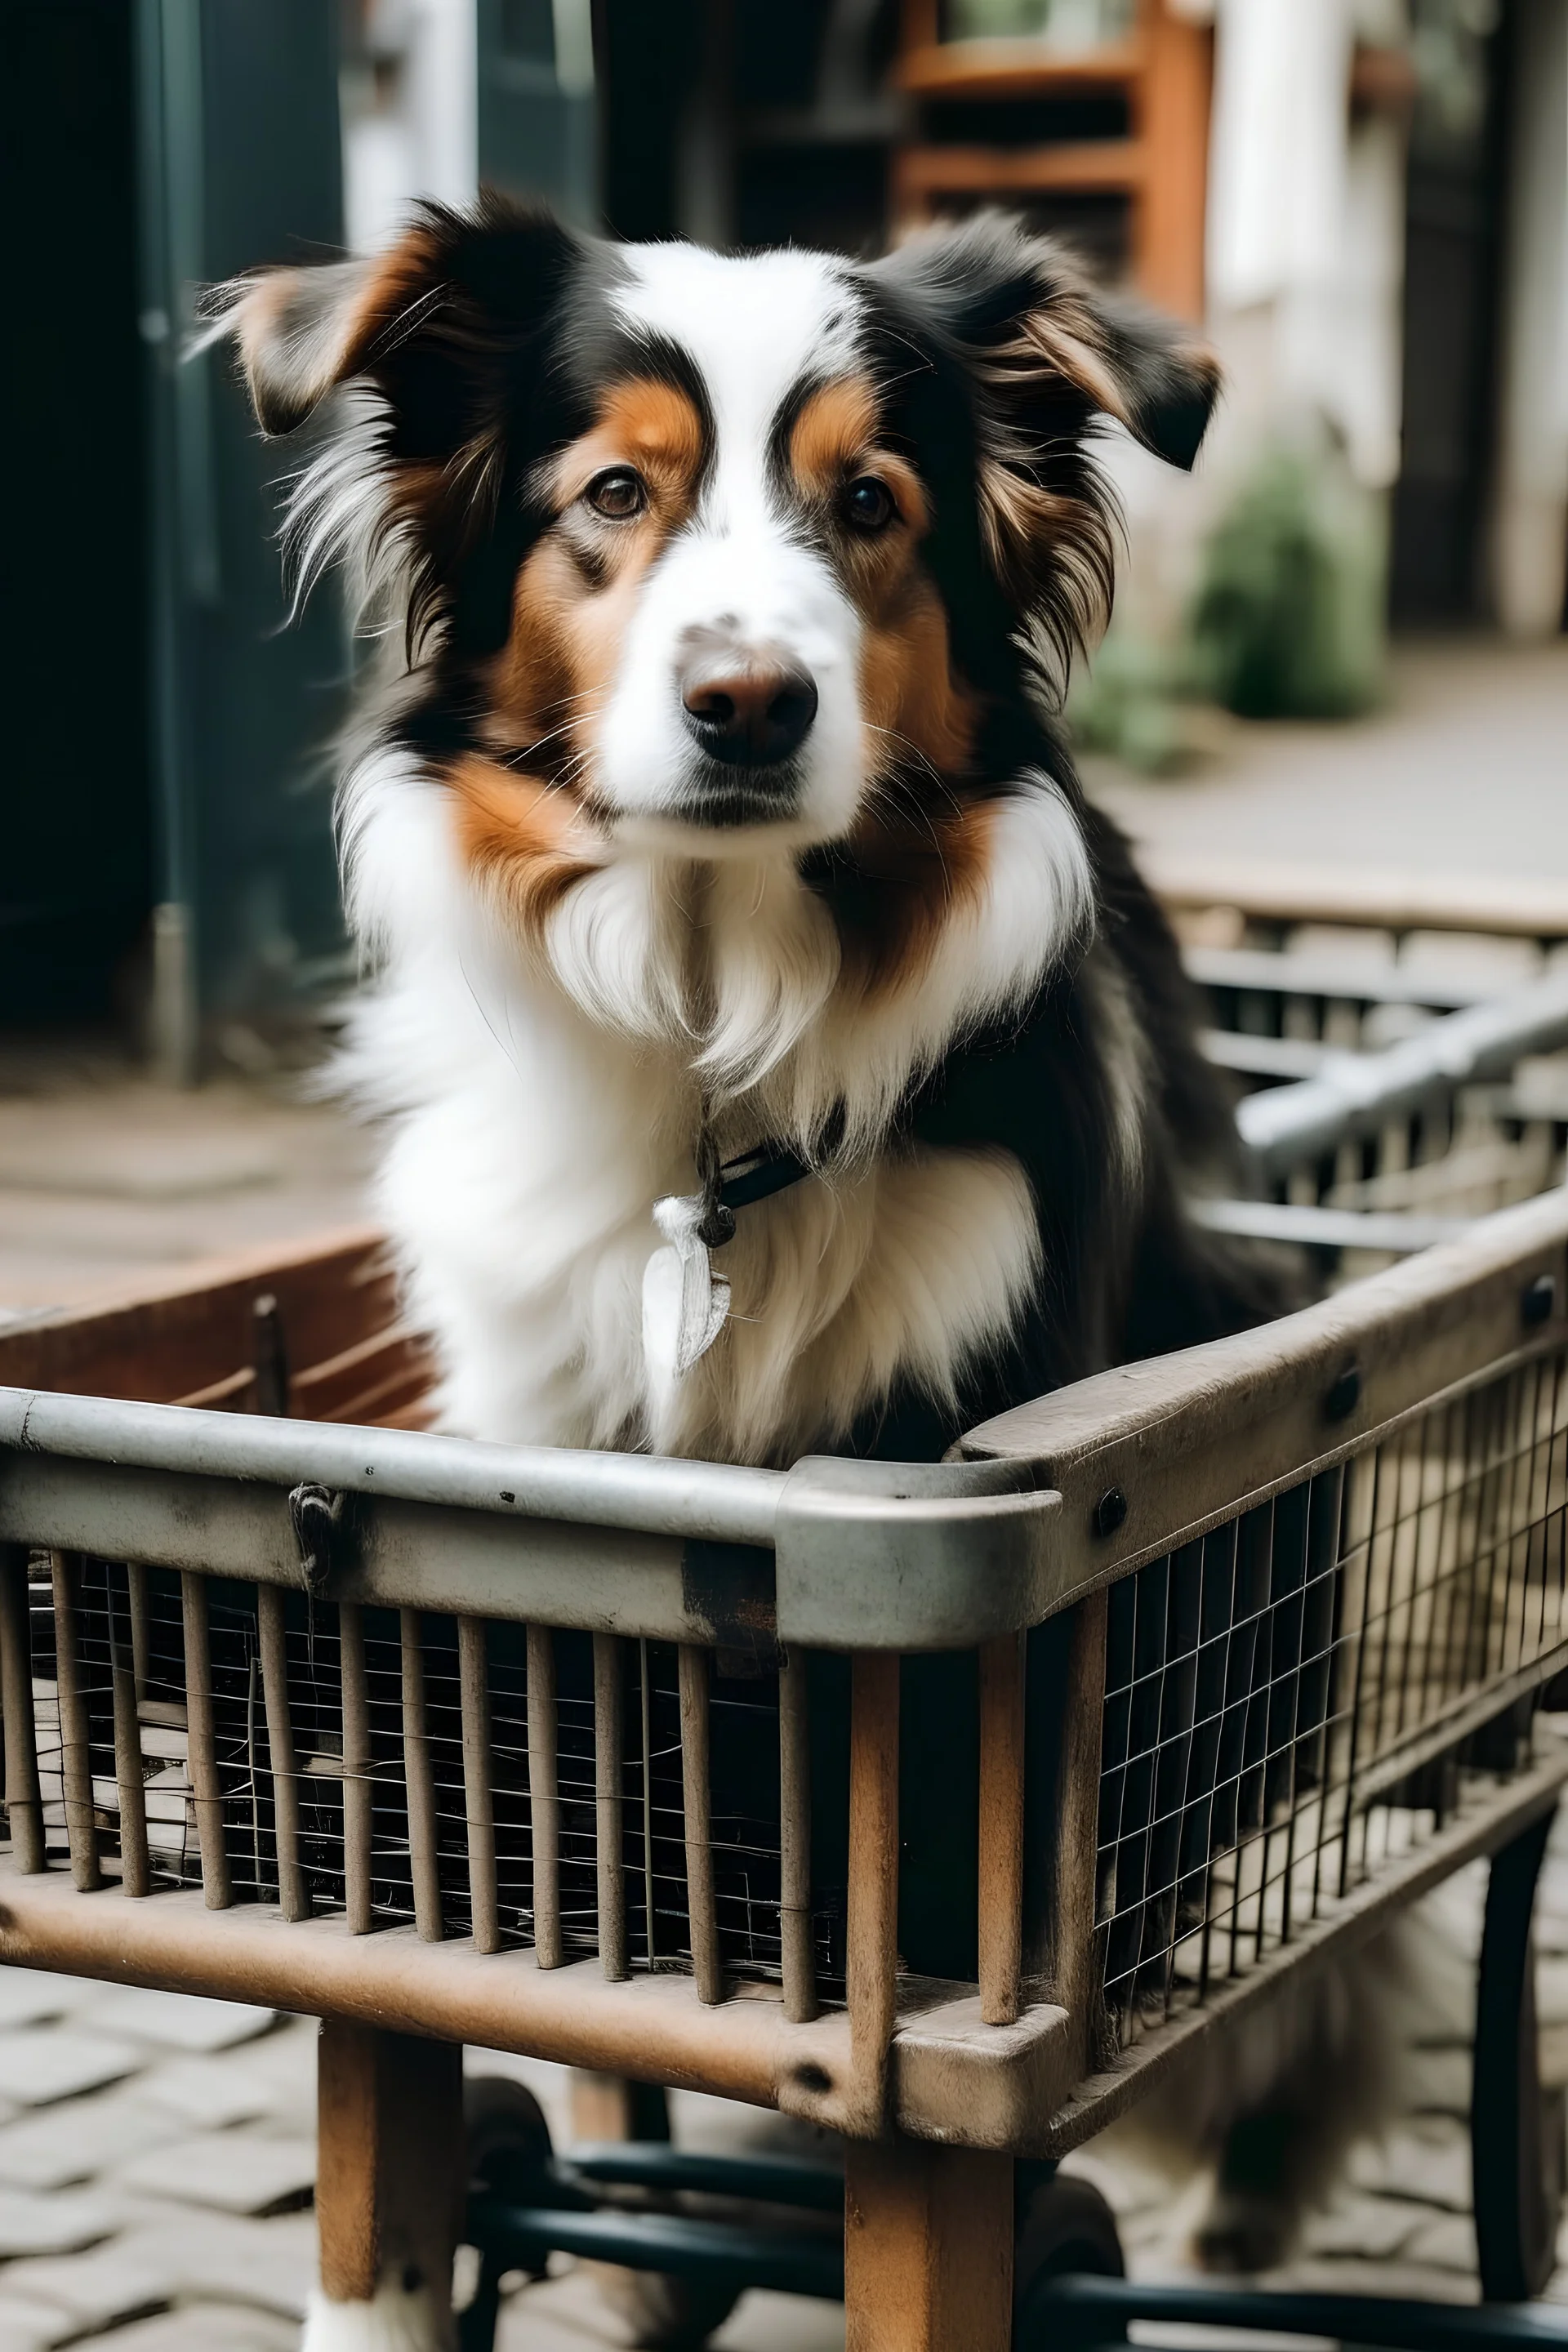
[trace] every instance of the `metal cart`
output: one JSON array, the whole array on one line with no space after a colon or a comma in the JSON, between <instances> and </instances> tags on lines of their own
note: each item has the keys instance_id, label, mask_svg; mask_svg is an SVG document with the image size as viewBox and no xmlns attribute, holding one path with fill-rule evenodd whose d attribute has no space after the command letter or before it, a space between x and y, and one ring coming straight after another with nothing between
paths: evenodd
<instances>
[{"instance_id":1,"label":"metal cart","mask_svg":"<svg viewBox=\"0 0 1568 2352\"><path fill-rule=\"evenodd\" d=\"M789 1472L472 1444L417 1431L426 1372L366 1234L232 1266L225 1279L0 1332L0 1663L9 1852L0 1856L0 1959L303 2011L322 2019L318 2208L325 2291L364 2300L390 2268L439 2281L465 2232L483 2256L465 2352L489 2342L501 2279L565 2250L703 2282L714 2314L747 2283L844 2295L856 2352L995 2352L1009 2343L1108 2341L1136 2311L1204 2316L1215 2298L1128 2285L1106 2211L1053 2166L1210 2035L1477 1854L1494 1856L1482 1972L1477 2221L1485 2294L1513 2302L1543 2282L1561 2180L1562 2119L1537 2084L1528 1930L1534 1875L1568 1758L1537 1701L1568 1660L1568 1193L1552 1189L1425 1249L1384 1227L1367 1244L1399 1261L1298 1315L1228 1341L1104 1374L975 1430L940 1467L806 1460ZM1551 973L1510 1003L1448 1012L1400 1044L1246 1101L1283 1209L1296 1176L1418 1121L1458 1133L1458 1097L1568 1043L1568 984ZM459 2055L465 2042L779 2108L844 2136L844 2169L718 2159L642 2145L552 2154L526 2105L481 2095L464 2146ZM1545 2340L1541 2315L1442 2314L1290 2298L1269 2322L1383 2342ZM749 2199L741 2221L691 2201Z\"/></svg>"}]
</instances>

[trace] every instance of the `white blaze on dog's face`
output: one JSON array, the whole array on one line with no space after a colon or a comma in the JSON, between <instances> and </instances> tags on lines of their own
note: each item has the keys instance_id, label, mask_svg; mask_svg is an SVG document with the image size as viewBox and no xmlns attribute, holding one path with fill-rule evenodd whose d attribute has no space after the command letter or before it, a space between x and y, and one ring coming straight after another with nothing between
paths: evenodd
<instances>
[{"instance_id":1,"label":"white blaze on dog's face","mask_svg":"<svg viewBox=\"0 0 1568 2352\"><path fill-rule=\"evenodd\" d=\"M849 286L821 257L784 251L742 262L669 245L632 250L612 304L628 325L689 360L691 393L675 393L698 464L682 512L649 566L622 635L595 730L594 800L616 827L670 836L695 824L727 837L776 826L799 842L837 838L852 826L868 769L859 675L861 619L833 556L848 534L911 536L920 517L900 513L886 462L879 463L871 404L857 372L857 305ZM811 386L819 410L837 393L860 429L846 434L832 480L800 461L812 451ZM635 442L625 452L626 481L637 480Z\"/></svg>"}]
</instances>

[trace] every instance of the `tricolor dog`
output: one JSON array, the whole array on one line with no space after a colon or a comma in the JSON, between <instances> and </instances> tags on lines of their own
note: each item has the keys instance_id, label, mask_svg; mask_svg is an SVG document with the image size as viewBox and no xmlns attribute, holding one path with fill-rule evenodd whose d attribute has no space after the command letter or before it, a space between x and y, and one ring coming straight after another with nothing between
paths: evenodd
<instances>
[{"instance_id":1,"label":"tricolor dog","mask_svg":"<svg viewBox=\"0 0 1568 2352\"><path fill-rule=\"evenodd\" d=\"M613 246L489 198L468 215L428 206L376 257L258 275L217 296L267 433L320 432L293 490L289 528L304 586L340 561L381 644L377 677L345 753L339 807L347 901L369 973L353 1026L347 1076L386 1134L378 1193L414 1319L436 1347L442 1425L474 1436L785 1465L809 1450L934 1459L972 1423L1112 1362L1212 1338L1275 1310L1272 1277L1189 1219L1187 1199L1234 1174L1229 1104L1197 1050L1176 949L1114 828L1081 794L1058 719L1068 661L1109 609L1116 517L1093 445L1111 428L1189 467L1217 394L1214 362L1184 333L1096 289L1063 250L995 217L917 237L869 266L792 248L729 258L684 245Z\"/></svg>"}]
</instances>

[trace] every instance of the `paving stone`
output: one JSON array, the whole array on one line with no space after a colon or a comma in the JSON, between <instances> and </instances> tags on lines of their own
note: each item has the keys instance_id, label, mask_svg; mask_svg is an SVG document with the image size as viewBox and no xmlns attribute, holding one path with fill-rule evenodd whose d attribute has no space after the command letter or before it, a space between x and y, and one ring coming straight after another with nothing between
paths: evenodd
<instances>
[{"instance_id":1,"label":"paving stone","mask_svg":"<svg viewBox=\"0 0 1568 2352\"><path fill-rule=\"evenodd\" d=\"M205 2057L180 2057L154 2066L137 2084L141 2094L185 2125L204 2129L223 2129L266 2116L272 2105L261 2082L232 2063L216 2063Z\"/></svg>"},{"instance_id":2,"label":"paving stone","mask_svg":"<svg viewBox=\"0 0 1568 2352\"><path fill-rule=\"evenodd\" d=\"M22 2260L9 2266L4 2274L6 2289L38 2303L58 2305L73 2322L69 2333L81 2334L143 2315L164 2306L171 2301L170 2265L163 2249L152 2243L153 2232L132 2232L83 2253Z\"/></svg>"},{"instance_id":3,"label":"paving stone","mask_svg":"<svg viewBox=\"0 0 1568 2352\"><path fill-rule=\"evenodd\" d=\"M35 2190L55 2189L87 2179L125 2158L173 2138L180 2129L176 2117L142 2097L140 2084L131 2084L97 2096L67 2101L0 2127L0 2182Z\"/></svg>"},{"instance_id":4,"label":"paving stone","mask_svg":"<svg viewBox=\"0 0 1568 2352\"><path fill-rule=\"evenodd\" d=\"M128 2042L71 2026L61 2026L41 2031L0 2032L0 2094L24 2106L37 2107L83 2094L131 2074L138 2065L141 2053Z\"/></svg>"},{"instance_id":5,"label":"paving stone","mask_svg":"<svg viewBox=\"0 0 1568 2352\"><path fill-rule=\"evenodd\" d=\"M1304 2251L1310 2256L1363 2258L1384 2262L1405 2252L1417 2232L1434 2220L1431 2206L1370 2194L1345 2198L1328 2210L1311 2217L1306 2228Z\"/></svg>"},{"instance_id":6,"label":"paving stone","mask_svg":"<svg viewBox=\"0 0 1568 2352\"><path fill-rule=\"evenodd\" d=\"M46 1971L0 1965L0 2031L57 2018L75 2011L96 1994L98 1988L87 1980Z\"/></svg>"},{"instance_id":7,"label":"paving stone","mask_svg":"<svg viewBox=\"0 0 1568 2352\"><path fill-rule=\"evenodd\" d=\"M163 2281L163 2300L174 2305L215 2301L255 2306L296 2321L303 2316L318 2267L314 2215L302 2213L260 2221L209 2212L170 2216L129 2233L127 2239Z\"/></svg>"},{"instance_id":8,"label":"paving stone","mask_svg":"<svg viewBox=\"0 0 1568 2352\"><path fill-rule=\"evenodd\" d=\"M260 2311L215 2304L184 2306L90 2338L79 2339L71 2352L293 2352L298 2341L298 2326L290 2319Z\"/></svg>"},{"instance_id":9,"label":"paving stone","mask_svg":"<svg viewBox=\"0 0 1568 2352\"><path fill-rule=\"evenodd\" d=\"M293 2137L266 2137L258 2134L220 2130L183 2137L128 2160L115 2177L126 2189L242 2215L260 2215L308 2199L314 2186L316 2151L312 2140Z\"/></svg>"},{"instance_id":10,"label":"paving stone","mask_svg":"<svg viewBox=\"0 0 1568 2352\"><path fill-rule=\"evenodd\" d=\"M1468 2136L1457 2126L1441 2134L1399 2127L1382 2143L1363 2143L1353 2152L1349 2170L1353 2186L1422 2202L1453 2211L1468 2213L1471 2204L1470 2160Z\"/></svg>"},{"instance_id":11,"label":"paving stone","mask_svg":"<svg viewBox=\"0 0 1568 2352\"><path fill-rule=\"evenodd\" d=\"M1456 2272L1473 2279L1477 2273L1478 2257L1474 2221L1469 2212L1446 2214L1429 2219L1404 2250L1407 2259L1421 2263L1430 2263L1443 2270Z\"/></svg>"},{"instance_id":12,"label":"paving stone","mask_svg":"<svg viewBox=\"0 0 1568 2352\"><path fill-rule=\"evenodd\" d=\"M189 2052L209 2053L226 2050L263 2033L273 2025L277 2012L268 2009L135 1987L114 1987L104 1992L82 2012L85 2021L102 2030Z\"/></svg>"},{"instance_id":13,"label":"paving stone","mask_svg":"<svg viewBox=\"0 0 1568 2352\"><path fill-rule=\"evenodd\" d=\"M58 2306L5 2294L0 2285L0 2352L46 2352L67 2336L77 2333L76 2322Z\"/></svg>"},{"instance_id":14,"label":"paving stone","mask_svg":"<svg viewBox=\"0 0 1568 2352\"><path fill-rule=\"evenodd\" d=\"M80 2250L110 2237L120 2227L121 2212L114 2200L91 2191L68 2190L46 2196L0 2188L0 2259L67 2252Z\"/></svg>"}]
</instances>

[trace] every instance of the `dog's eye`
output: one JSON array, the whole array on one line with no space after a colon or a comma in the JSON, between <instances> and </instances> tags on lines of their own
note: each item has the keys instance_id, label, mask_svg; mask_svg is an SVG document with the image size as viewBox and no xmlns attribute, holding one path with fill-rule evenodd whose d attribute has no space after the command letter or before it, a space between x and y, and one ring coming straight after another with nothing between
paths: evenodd
<instances>
[{"instance_id":1,"label":"dog's eye","mask_svg":"<svg viewBox=\"0 0 1568 2352\"><path fill-rule=\"evenodd\" d=\"M891 494L882 481L874 476L866 475L850 481L843 495L842 510L846 520L858 530L869 534L879 532L893 520L897 510Z\"/></svg>"},{"instance_id":2,"label":"dog's eye","mask_svg":"<svg viewBox=\"0 0 1568 2352\"><path fill-rule=\"evenodd\" d=\"M647 502L647 488L639 475L630 467L615 467L603 472L589 484L584 495L588 505L599 515L616 521L634 518L644 510Z\"/></svg>"}]
</instances>

